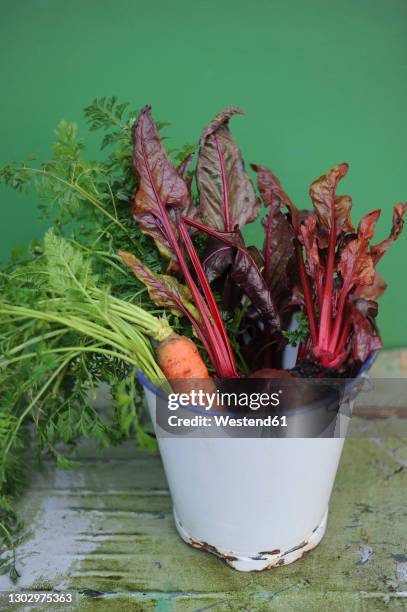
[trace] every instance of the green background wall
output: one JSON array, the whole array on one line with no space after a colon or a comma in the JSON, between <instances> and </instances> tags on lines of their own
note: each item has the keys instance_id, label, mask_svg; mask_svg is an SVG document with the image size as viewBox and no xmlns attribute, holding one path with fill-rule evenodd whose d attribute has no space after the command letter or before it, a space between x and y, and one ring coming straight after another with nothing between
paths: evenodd
<instances>
[{"instance_id":1,"label":"green background wall","mask_svg":"<svg viewBox=\"0 0 407 612\"><path fill-rule=\"evenodd\" d=\"M48 155L53 129L61 118L81 121L81 110L96 96L114 94L139 106L147 102L153 105L155 116L173 122L172 133L177 144L196 140L202 126L226 105L239 105L247 111L247 117L234 119L232 127L247 160L272 166L296 203L308 206L308 183L337 162L348 161L352 168L341 189L353 195L355 218L375 207L384 208L378 232L381 239L389 229L392 204L407 198L406 154L407 132L407 2L403 0L344 0L340 3L323 0L203 0L104 1L100 0L1 0L0 49L2 93L0 99L0 163L35 153L41 158ZM390 287L381 300L380 323L387 347L407 345L406 311L407 307L407 235L402 237L383 261L380 268ZM43 228L37 217L35 196L23 196L2 188L0 194L2 210L0 258L4 260L13 246L41 234ZM259 227L250 232L260 235Z\"/></svg>"}]
</instances>

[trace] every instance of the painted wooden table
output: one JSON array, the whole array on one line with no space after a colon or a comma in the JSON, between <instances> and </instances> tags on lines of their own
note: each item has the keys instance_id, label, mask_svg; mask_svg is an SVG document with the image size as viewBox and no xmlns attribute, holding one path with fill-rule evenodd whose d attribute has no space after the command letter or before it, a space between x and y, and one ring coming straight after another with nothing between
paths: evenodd
<instances>
[{"instance_id":1,"label":"painted wooden table","mask_svg":"<svg viewBox=\"0 0 407 612\"><path fill-rule=\"evenodd\" d=\"M159 457L135 449L133 442L101 454L87 444L80 450L84 468L73 471L62 471L47 463L43 472L34 474L32 485L20 503L20 510L26 525L26 536L17 551L17 566L22 576L14 586L7 576L0 577L0 590L70 590L81 594L73 606L39 606L44 610L173 611L179 612L230 611L354 611L399 610L407 608L407 477L406 412L407 399L398 397L387 406L362 406L354 420L354 426L361 435L347 440L331 501L327 533L319 546L294 564L260 573L240 574L211 555L191 548L182 542L176 533L171 512L171 500ZM407 376L407 350L383 353L374 368L374 376ZM4 599L0 609L6 609Z\"/></svg>"}]
</instances>

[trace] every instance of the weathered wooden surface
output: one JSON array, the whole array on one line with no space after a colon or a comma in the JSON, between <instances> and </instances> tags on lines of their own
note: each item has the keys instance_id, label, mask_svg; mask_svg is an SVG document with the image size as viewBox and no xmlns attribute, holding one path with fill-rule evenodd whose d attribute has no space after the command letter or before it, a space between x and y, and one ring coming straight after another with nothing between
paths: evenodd
<instances>
[{"instance_id":1,"label":"weathered wooden surface","mask_svg":"<svg viewBox=\"0 0 407 612\"><path fill-rule=\"evenodd\" d=\"M402 426L407 420L395 416L385 419L355 419L355 426L362 428L365 437L347 440L331 501L328 530L321 544L294 564L260 573L243 574L236 572L214 557L185 545L176 534L171 513L171 501L159 457L138 451L130 444L101 455L87 445L81 450L83 466L79 471L60 471L49 465L43 473L35 475L31 486L20 505L27 527L26 538L17 551L19 569L22 575L16 586L6 577L0 577L0 589L64 589L78 591L100 591L100 597L82 597L74 606L54 609L128 611L126 610L192 612L238 610L250 612L265 611L365 611L405 609L407 601L407 582L406 519L407 449ZM396 376L402 375L400 352L381 358ZM376 364L376 375L381 376L380 364Z\"/></svg>"}]
</instances>

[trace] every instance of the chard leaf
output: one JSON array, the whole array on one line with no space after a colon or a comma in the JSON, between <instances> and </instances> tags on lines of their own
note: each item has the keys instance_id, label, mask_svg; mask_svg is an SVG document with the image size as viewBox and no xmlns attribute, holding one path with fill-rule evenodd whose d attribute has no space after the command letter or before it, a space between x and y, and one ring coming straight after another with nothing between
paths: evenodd
<instances>
[{"instance_id":1,"label":"chard leaf","mask_svg":"<svg viewBox=\"0 0 407 612\"><path fill-rule=\"evenodd\" d=\"M146 287L150 298L157 306L161 307L170 308L174 315L184 314L188 311L199 321L199 315L196 309L191 302L191 294L187 286L180 283L175 277L164 274L158 274L153 272L131 253L120 251L119 255L130 268L134 274Z\"/></svg>"},{"instance_id":2,"label":"chard leaf","mask_svg":"<svg viewBox=\"0 0 407 612\"><path fill-rule=\"evenodd\" d=\"M399 236L403 228L404 222L403 218L407 211L407 203L400 203L394 206L392 227L390 231L389 237L378 244L371 247L371 253L373 257L375 264L376 265L387 251L391 245Z\"/></svg>"},{"instance_id":3,"label":"chard leaf","mask_svg":"<svg viewBox=\"0 0 407 612\"><path fill-rule=\"evenodd\" d=\"M222 276L233 263L233 257L234 253L232 248L217 238L210 237L206 243L202 262L205 273L210 283ZM231 232L223 232L221 233L230 239L228 240L234 240L235 233Z\"/></svg>"},{"instance_id":4,"label":"chard leaf","mask_svg":"<svg viewBox=\"0 0 407 612\"><path fill-rule=\"evenodd\" d=\"M343 163L337 165L312 183L310 189L310 196L312 200L317 217L318 227L318 241L321 248L328 247L331 230L333 230L336 239L346 232L355 232L350 219L350 214L352 203L351 197L346 195L340 196L336 196L335 192L339 182L346 174L348 170L348 163Z\"/></svg>"},{"instance_id":5,"label":"chard leaf","mask_svg":"<svg viewBox=\"0 0 407 612\"><path fill-rule=\"evenodd\" d=\"M140 227L142 232L153 238L161 255L171 260L170 267L177 268L177 262L175 254L166 237L169 233L164 231L163 224L170 224L175 235L177 235L177 230L173 219L167 214L166 207L177 208L181 209L186 205L188 197L188 189L186 183L171 163L168 155L163 146L157 127L152 118L149 106L145 106L141 112L133 129L133 160L134 168L139 178L139 184L133 200L132 207L133 217Z\"/></svg>"},{"instance_id":6,"label":"chard leaf","mask_svg":"<svg viewBox=\"0 0 407 612\"><path fill-rule=\"evenodd\" d=\"M371 240L373 238L375 225L381 213L381 209L376 209L363 216L359 223L357 230L358 236L367 240Z\"/></svg>"},{"instance_id":7,"label":"chard leaf","mask_svg":"<svg viewBox=\"0 0 407 612\"><path fill-rule=\"evenodd\" d=\"M318 246L316 236L316 229L317 219L315 214L308 215L308 217L300 227L300 238L301 242L304 246L306 255L306 261L309 272L312 278L316 279L323 270L320 260Z\"/></svg>"},{"instance_id":8,"label":"chard leaf","mask_svg":"<svg viewBox=\"0 0 407 612\"><path fill-rule=\"evenodd\" d=\"M368 241L363 238L358 238L349 242L342 251L338 267L343 280L343 287L342 291L345 293L352 287L362 285L369 285L373 284L375 272L373 263L373 259L368 250Z\"/></svg>"},{"instance_id":9,"label":"chard leaf","mask_svg":"<svg viewBox=\"0 0 407 612\"><path fill-rule=\"evenodd\" d=\"M257 173L258 186L264 205L270 209L268 214L262 221L266 234L264 246L264 277L274 297L286 292L291 284L290 272L294 269L292 264L295 257L294 234L293 227L281 210L282 205L294 210L294 216L297 211L278 181L271 171L262 166L252 165L252 167Z\"/></svg>"},{"instance_id":10,"label":"chard leaf","mask_svg":"<svg viewBox=\"0 0 407 612\"><path fill-rule=\"evenodd\" d=\"M300 241L304 246L306 257L306 267L309 274L314 281L319 305L321 304L325 270L320 258L317 240L317 218L314 212L300 225Z\"/></svg>"},{"instance_id":11,"label":"chard leaf","mask_svg":"<svg viewBox=\"0 0 407 612\"><path fill-rule=\"evenodd\" d=\"M239 148L232 138L228 125L229 119L235 114L243 114L241 110L234 108L229 108L218 114L215 118L202 132L196 172L196 177L200 200L200 212L206 223L214 229L221 231L233 231L237 226L241 229L245 224L253 221L257 218L259 211L259 206L252 183L244 168L244 164Z\"/></svg>"},{"instance_id":12,"label":"chard leaf","mask_svg":"<svg viewBox=\"0 0 407 612\"><path fill-rule=\"evenodd\" d=\"M379 262L394 240L398 238L402 230L404 224L403 217L407 210L407 204L399 204L394 207L393 218L393 222L389 237L375 246L371 246L369 254L371 256L374 267ZM381 296L386 289L387 285L377 270L374 270L374 274L371 283L361 285L354 291L354 296L358 298L364 298L370 300L374 300ZM379 208L363 216L358 226L358 234L359 238L368 241L373 238L375 224L381 213Z\"/></svg>"},{"instance_id":13,"label":"chard leaf","mask_svg":"<svg viewBox=\"0 0 407 612\"><path fill-rule=\"evenodd\" d=\"M393 222L389 237L377 245L369 247L369 241L373 238L375 224L380 215L381 211L377 209L365 215L361 220L358 226L358 238L349 242L343 249L338 267L346 285L349 287L357 285L356 296L361 297L368 297L374 299L380 296L386 288L386 284L376 271L375 266L391 245L399 236L404 225L403 217L407 210L407 204L399 204L394 207Z\"/></svg>"},{"instance_id":14,"label":"chard leaf","mask_svg":"<svg viewBox=\"0 0 407 612\"><path fill-rule=\"evenodd\" d=\"M238 230L233 232L216 232L216 236L210 236L206 244L203 256L203 266L209 282L212 282L224 274L233 263L234 257L234 247L240 246L245 249L243 238Z\"/></svg>"},{"instance_id":15,"label":"chard leaf","mask_svg":"<svg viewBox=\"0 0 407 612\"><path fill-rule=\"evenodd\" d=\"M286 217L278 209L271 209L268 215L262 220L262 224L265 230L266 236L263 250L265 263L265 279L270 289L275 296L287 291L292 283L293 261L295 257L294 236L293 230Z\"/></svg>"},{"instance_id":16,"label":"chard leaf","mask_svg":"<svg viewBox=\"0 0 407 612\"><path fill-rule=\"evenodd\" d=\"M264 320L268 320L272 326L279 330L281 326L280 318L273 297L267 284L256 262L262 256L254 246L247 248L239 248L236 255L231 273L232 278L236 284L249 298L255 310L260 318Z\"/></svg>"},{"instance_id":17,"label":"chard leaf","mask_svg":"<svg viewBox=\"0 0 407 612\"><path fill-rule=\"evenodd\" d=\"M298 210L282 187L279 180L270 169L260 165L255 164L251 164L252 169L257 173L257 184L261 198L265 206L275 206L280 210L284 207L288 209L293 227L296 233L303 216L305 218L307 212Z\"/></svg>"},{"instance_id":18,"label":"chard leaf","mask_svg":"<svg viewBox=\"0 0 407 612\"><path fill-rule=\"evenodd\" d=\"M375 270L373 281L370 285L362 285L357 287L353 295L358 298L363 298L367 300L375 300L383 294L387 287L387 284L377 270Z\"/></svg>"},{"instance_id":19,"label":"chard leaf","mask_svg":"<svg viewBox=\"0 0 407 612\"><path fill-rule=\"evenodd\" d=\"M383 293L387 286L383 279L377 271L373 269L372 274L372 265L374 269L374 260L369 252L368 247L369 241L373 238L374 234L375 225L381 213L381 209L376 209L363 216L358 225L357 232L358 239L354 241L354 235L349 234L343 238L342 244L338 250L341 254L342 261L342 253L349 244L353 241L356 243L350 248L358 259L357 251L363 251L359 264L363 267L366 263L369 270L363 282L356 282L352 284L356 285L353 295L356 298L363 298L373 300L380 296ZM344 267L339 266L340 272L344 271Z\"/></svg>"},{"instance_id":20,"label":"chard leaf","mask_svg":"<svg viewBox=\"0 0 407 612\"><path fill-rule=\"evenodd\" d=\"M200 230L228 246L232 249L236 248L236 255L234 259L233 266L230 272L230 277L239 288L245 293L252 303L253 308L261 319L267 319L275 327L280 331L281 325L281 321L272 295L262 274L263 258L261 254L256 247L246 247L238 232L232 233L220 232L193 220L183 217L184 221Z\"/></svg>"},{"instance_id":21,"label":"chard leaf","mask_svg":"<svg viewBox=\"0 0 407 612\"><path fill-rule=\"evenodd\" d=\"M382 348L382 343L380 338L376 333L375 327L369 316L368 306L365 300L358 300L351 306L351 315L353 327L352 344L353 357L363 363L372 351Z\"/></svg>"}]
</instances>

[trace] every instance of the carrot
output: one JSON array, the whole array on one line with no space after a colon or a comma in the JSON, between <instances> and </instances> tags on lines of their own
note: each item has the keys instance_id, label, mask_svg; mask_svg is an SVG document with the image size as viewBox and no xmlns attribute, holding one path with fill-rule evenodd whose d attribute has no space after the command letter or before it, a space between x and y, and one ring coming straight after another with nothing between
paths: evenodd
<instances>
[{"instance_id":1,"label":"carrot","mask_svg":"<svg viewBox=\"0 0 407 612\"><path fill-rule=\"evenodd\" d=\"M157 363L171 385L174 391L178 393L184 393L191 394L191 391L197 391L201 390L207 393L212 393L216 392L216 387L209 374L206 366L200 355L195 343L190 339L173 333L171 336L160 344L156 351Z\"/></svg>"},{"instance_id":2,"label":"carrot","mask_svg":"<svg viewBox=\"0 0 407 612\"><path fill-rule=\"evenodd\" d=\"M210 377L206 366L202 359L194 342L190 339L173 333L170 337L160 344L156 352L158 364L161 369L168 380L185 379L195 378L196 379L205 379Z\"/></svg>"}]
</instances>

